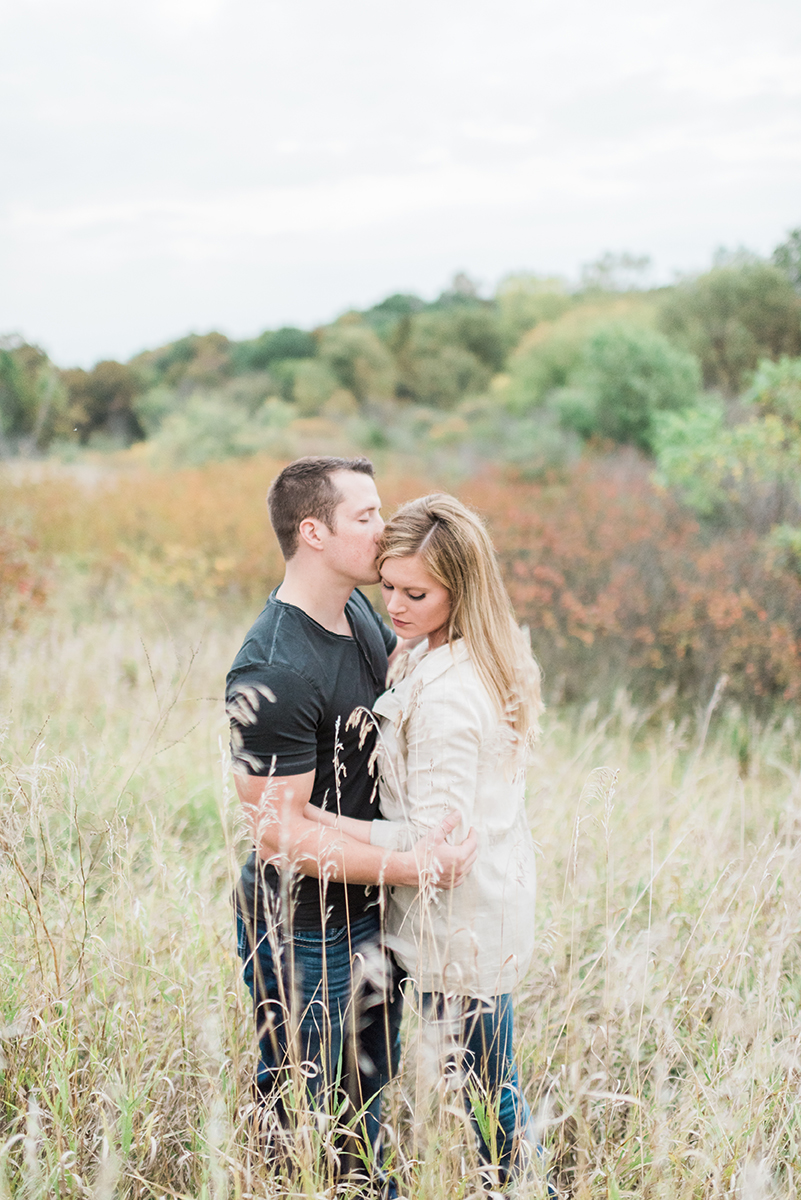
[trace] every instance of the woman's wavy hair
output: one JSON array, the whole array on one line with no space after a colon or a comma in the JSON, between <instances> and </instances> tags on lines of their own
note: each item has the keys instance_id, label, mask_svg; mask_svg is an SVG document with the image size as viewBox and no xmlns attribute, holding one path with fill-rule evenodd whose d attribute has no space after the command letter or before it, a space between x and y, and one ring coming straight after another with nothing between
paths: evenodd
<instances>
[{"instance_id":1,"label":"woman's wavy hair","mask_svg":"<svg viewBox=\"0 0 801 1200\"><path fill-rule=\"evenodd\" d=\"M539 670L526 635L517 624L489 536L479 516L451 495L438 492L404 504L386 524L379 547L378 568L387 560L419 555L428 573L450 592L451 606L447 632L448 642L463 637L470 657L480 677L503 718L519 738L527 742L539 732L539 716L543 709Z\"/></svg>"}]
</instances>

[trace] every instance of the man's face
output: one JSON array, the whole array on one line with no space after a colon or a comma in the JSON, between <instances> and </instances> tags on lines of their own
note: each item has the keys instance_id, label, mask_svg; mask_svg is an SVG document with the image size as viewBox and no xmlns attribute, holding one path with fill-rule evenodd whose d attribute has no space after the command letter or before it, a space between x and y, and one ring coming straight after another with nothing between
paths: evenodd
<instances>
[{"instance_id":1,"label":"man's face","mask_svg":"<svg viewBox=\"0 0 801 1200\"><path fill-rule=\"evenodd\" d=\"M380 514L381 503L374 481L370 476L357 472L343 470L332 473L331 481L342 497L335 510L333 531L327 539L327 556L340 573L349 578L356 585L375 583L379 578L376 563L378 541L385 525Z\"/></svg>"}]
</instances>

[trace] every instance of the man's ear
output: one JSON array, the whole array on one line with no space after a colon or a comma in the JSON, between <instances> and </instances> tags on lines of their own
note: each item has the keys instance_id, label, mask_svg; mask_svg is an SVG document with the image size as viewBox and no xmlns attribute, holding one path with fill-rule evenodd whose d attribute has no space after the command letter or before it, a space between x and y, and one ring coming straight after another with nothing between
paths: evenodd
<instances>
[{"instance_id":1,"label":"man's ear","mask_svg":"<svg viewBox=\"0 0 801 1200\"><path fill-rule=\"evenodd\" d=\"M321 535L320 527L321 523L315 518L309 517L301 521L298 528L299 538L313 550L323 550L323 539Z\"/></svg>"}]
</instances>

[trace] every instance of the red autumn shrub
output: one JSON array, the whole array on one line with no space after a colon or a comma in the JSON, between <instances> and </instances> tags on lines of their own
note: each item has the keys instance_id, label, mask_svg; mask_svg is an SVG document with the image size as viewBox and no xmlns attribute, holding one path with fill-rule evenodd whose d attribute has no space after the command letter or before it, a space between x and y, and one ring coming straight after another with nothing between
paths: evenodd
<instances>
[{"instance_id":1,"label":"red autumn shrub","mask_svg":"<svg viewBox=\"0 0 801 1200\"><path fill-rule=\"evenodd\" d=\"M544 667L549 698L588 699L623 684L644 700L673 684L689 702L707 701L720 675L729 675L728 691L749 706L801 697L801 581L796 574L770 569L756 533L712 534L670 496L650 483L650 466L635 454L617 453L582 461L556 481L533 483L494 471L454 489L487 517L518 617L530 626L535 650ZM106 474L90 485L59 471L14 487L0 479L0 511L19 514L44 553L81 563L95 578L114 577L159 594L172 590L222 605L235 595L253 607L281 577L282 562L268 522L264 497L270 480L281 464L261 456L161 474L141 469ZM0 619L17 623L44 592L31 543L0 533ZM402 501L436 488L436 482L381 470L378 482L387 513Z\"/></svg>"},{"instance_id":2,"label":"red autumn shrub","mask_svg":"<svg viewBox=\"0 0 801 1200\"><path fill-rule=\"evenodd\" d=\"M6 528L0 527L0 628L4 630L17 630L21 628L32 611L46 600L47 590L43 574L36 560L36 544L32 538L21 536Z\"/></svg>"},{"instance_id":3,"label":"red autumn shrub","mask_svg":"<svg viewBox=\"0 0 801 1200\"><path fill-rule=\"evenodd\" d=\"M623 683L645 697L672 683L687 698L707 699L721 674L729 677L728 691L749 705L777 698L788 700L801 696L801 580L789 573L769 571L759 539L751 533L712 537L673 498L652 486L646 465L627 455L578 463L566 481L550 484L480 482L469 488L469 499L488 516L516 612L531 628L535 649L556 689L569 697L584 697Z\"/></svg>"}]
</instances>

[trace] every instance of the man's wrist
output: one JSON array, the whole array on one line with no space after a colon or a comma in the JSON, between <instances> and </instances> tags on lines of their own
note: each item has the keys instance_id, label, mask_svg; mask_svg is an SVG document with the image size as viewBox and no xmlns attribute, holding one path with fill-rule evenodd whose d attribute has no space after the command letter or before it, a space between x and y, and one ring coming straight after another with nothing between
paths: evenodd
<instances>
[{"instance_id":1,"label":"man's wrist","mask_svg":"<svg viewBox=\"0 0 801 1200\"><path fill-rule=\"evenodd\" d=\"M400 886L417 887L419 883L419 864L413 851L395 851L396 869L393 874L398 876L395 882Z\"/></svg>"}]
</instances>

